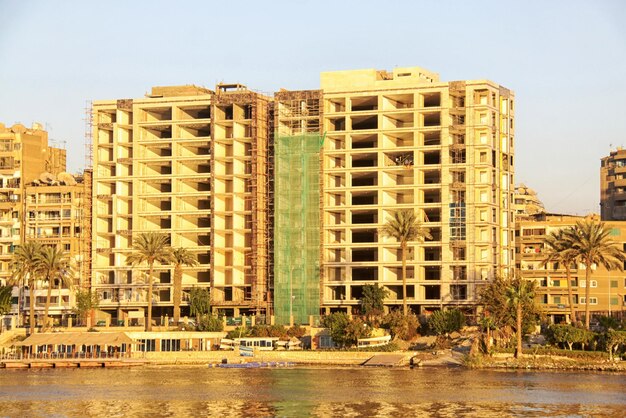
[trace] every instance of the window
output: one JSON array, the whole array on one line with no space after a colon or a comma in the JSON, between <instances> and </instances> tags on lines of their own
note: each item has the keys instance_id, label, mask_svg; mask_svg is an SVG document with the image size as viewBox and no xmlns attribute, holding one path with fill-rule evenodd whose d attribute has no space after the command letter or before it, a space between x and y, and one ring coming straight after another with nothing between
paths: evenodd
<instances>
[{"instance_id":1,"label":"window","mask_svg":"<svg viewBox=\"0 0 626 418\"><path fill-rule=\"evenodd\" d=\"M561 296L554 296L553 298L554 304L561 304Z\"/></svg>"},{"instance_id":2,"label":"window","mask_svg":"<svg viewBox=\"0 0 626 418\"><path fill-rule=\"evenodd\" d=\"M617 288L618 286L618 280L611 280L610 285L611 288Z\"/></svg>"},{"instance_id":3,"label":"window","mask_svg":"<svg viewBox=\"0 0 626 418\"><path fill-rule=\"evenodd\" d=\"M590 297L590 305L597 305L598 303L597 297ZM579 303L582 304L586 304L586 297L580 297L579 299Z\"/></svg>"},{"instance_id":4,"label":"window","mask_svg":"<svg viewBox=\"0 0 626 418\"><path fill-rule=\"evenodd\" d=\"M597 288L597 280L591 280L590 283L590 287L593 288Z\"/></svg>"},{"instance_id":5,"label":"window","mask_svg":"<svg viewBox=\"0 0 626 418\"><path fill-rule=\"evenodd\" d=\"M610 300L610 305L615 306L617 306L619 302L619 300L617 296L612 296Z\"/></svg>"}]
</instances>

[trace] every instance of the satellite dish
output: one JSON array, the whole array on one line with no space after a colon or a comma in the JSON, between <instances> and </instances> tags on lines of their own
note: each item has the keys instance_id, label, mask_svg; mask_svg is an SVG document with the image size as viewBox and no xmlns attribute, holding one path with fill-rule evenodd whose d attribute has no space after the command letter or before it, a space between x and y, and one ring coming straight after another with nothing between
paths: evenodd
<instances>
[{"instance_id":1,"label":"satellite dish","mask_svg":"<svg viewBox=\"0 0 626 418\"><path fill-rule=\"evenodd\" d=\"M41 174L39 178L41 182L46 184L50 184L55 181L55 176L52 174L48 172L45 172Z\"/></svg>"},{"instance_id":2,"label":"satellite dish","mask_svg":"<svg viewBox=\"0 0 626 418\"><path fill-rule=\"evenodd\" d=\"M57 175L57 180L62 183L69 186L73 186L77 184L77 182L74 177L70 174L66 172L62 172Z\"/></svg>"}]
</instances>

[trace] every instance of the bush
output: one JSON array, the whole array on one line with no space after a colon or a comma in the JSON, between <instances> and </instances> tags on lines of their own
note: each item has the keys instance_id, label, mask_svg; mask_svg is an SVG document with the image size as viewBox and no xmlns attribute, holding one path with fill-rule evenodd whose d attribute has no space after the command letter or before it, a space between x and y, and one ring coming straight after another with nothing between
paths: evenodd
<instances>
[{"instance_id":1,"label":"bush","mask_svg":"<svg viewBox=\"0 0 626 418\"><path fill-rule=\"evenodd\" d=\"M306 334L306 330L305 328L298 325L295 325L287 329L287 336L292 337L300 338L304 336Z\"/></svg>"},{"instance_id":2,"label":"bush","mask_svg":"<svg viewBox=\"0 0 626 418\"><path fill-rule=\"evenodd\" d=\"M435 334L440 335L447 334L458 331L465 325L465 316L459 309L452 309L450 310L442 310L434 312L430 317L428 323L430 328Z\"/></svg>"},{"instance_id":3,"label":"bush","mask_svg":"<svg viewBox=\"0 0 626 418\"><path fill-rule=\"evenodd\" d=\"M350 319L346 313L341 312L337 312L322 318L322 326L328 328L333 341L341 347L356 345L358 338L364 338L369 336L372 330L359 318Z\"/></svg>"},{"instance_id":4,"label":"bush","mask_svg":"<svg viewBox=\"0 0 626 418\"><path fill-rule=\"evenodd\" d=\"M595 337L594 333L585 329L572 326L573 325L559 324L549 326L547 336L550 342L557 344L567 345L570 351L572 350L573 344L577 343L585 345L590 343Z\"/></svg>"},{"instance_id":5,"label":"bush","mask_svg":"<svg viewBox=\"0 0 626 418\"><path fill-rule=\"evenodd\" d=\"M287 332L283 326L279 325L256 325L251 328L250 336L255 337L273 337L284 338L287 336Z\"/></svg>"},{"instance_id":6,"label":"bush","mask_svg":"<svg viewBox=\"0 0 626 418\"><path fill-rule=\"evenodd\" d=\"M393 339L398 338L402 340L409 341L413 339L417 334L417 329L419 326L419 322L417 317L415 314L411 313L405 316L401 311L395 310L384 316L382 320L382 327L389 330Z\"/></svg>"},{"instance_id":7,"label":"bush","mask_svg":"<svg viewBox=\"0 0 626 418\"><path fill-rule=\"evenodd\" d=\"M244 338L250 336L250 328L238 327L228 332L226 337L230 339L240 338Z\"/></svg>"},{"instance_id":8,"label":"bush","mask_svg":"<svg viewBox=\"0 0 626 418\"><path fill-rule=\"evenodd\" d=\"M223 331L224 326L223 321L219 318L215 316L211 315L203 315L200 320L197 326L197 331L214 332L218 332Z\"/></svg>"}]
</instances>

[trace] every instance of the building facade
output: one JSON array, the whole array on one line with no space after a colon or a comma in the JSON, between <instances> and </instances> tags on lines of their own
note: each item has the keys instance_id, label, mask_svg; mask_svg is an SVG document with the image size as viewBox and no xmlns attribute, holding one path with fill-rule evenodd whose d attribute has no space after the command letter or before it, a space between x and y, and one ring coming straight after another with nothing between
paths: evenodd
<instances>
[{"instance_id":1,"label":"building facade","mask_svg":"<svg viewBox=\"0 0 626 418\"><path fill-rule=\"evenodd\" d=\"M57 246L67 251L75 271L74 286L89 287L90 267L88 257L90 242L88 238L90 226L89 217L90 196L89 173L77 178L66 172L66 150L49 146L47 132L37 123L31 129L19 124L10 127L0 124L0 284L6 284L11 274L10 264L16 247L27 241L36 241L48 246ZM50 315L57 321L70 314L74 304L74 288L55 286L52 291ZM20 289L15 287L13 293L13 311L21 314L29 310L30 302L28 294L20 295ZM43 312L47 291L45 283L37 283L35 294L35 311L39 314Z\"/></svg>"},{"instance_id":2,"label":"building facade","mask_svg":"<svg viewBox=\"0 0 626 418\"><path fill-rule=\"evenodd\" d=\"M544 241L548 234L564 228L572 227L586 218L568 215L544 214L529 219L519 220L516 227L516 239L517 267L522 277L537 282L537 298L545 314L555 323L571 321L568 298L568 289L566 272L564 266L558 263L544 264L546 253ZM590 311L608 315L624 311L626 304L626 275L618 270L608 271L602 266L597 266L592 275L590 282ZM586 287L585 266L581 264L572 265L571 278L574 310L582 316L585 310L585 293ZM626 250L626 222L608 222L607 227L611 229L611 238L618 244L620 249Z\"/></svg>"},{"instance_id":3,"label":"building facade","mask_svg":"<svg viewBox=\"0 0 626 418\"><path fill-rule=\"evenodd\" d=\"M157 231L167 233L171 246L187 248L196 255L199 265L184 270L183 288L187 291L194 286L211 288L213 306L231 315L250 312L265 313L268 304L267 279L267 195L268 99L239 85L218 85L216 91L193 86L156 87L145 98L94 102L93 108L94 122L93 130L94 150L93 279L92 286L101 297L101 309L118 319L143 317L147 301L147 280L145 270L126 266L126 257L131 251L134 237L143 232ZM173 303L172 266L157 266L154 302L155 316L171 314ZM188 304L184 300L183 313Z\"/></svg>"},{"instance_id":4,"label":"building facade","mask_svg":"<svg viewBox=\"0 0 626 418\"><path fill-rule=\"evenodd\" d=\"M513 269L514 251L513 185L514 181L514 97L511 91L490 81L441 82L437 74L417 67L395 69L391 72L368 70L322 73L324 146L323 151L323 221L322 290L324 311L343 310L351 311L358 305L363 285L376 284L388 290L387 307L392 308L402 305L401 258L398 241L381 235L380 230L396 209L415 209L433 237L423 242L410 242L406 302L416 312L452 305L469 307L474 305L480 286L497 275L507 276Z\"/></svg>"},{"instance_id":5,"label":"building facade","mask_svg":"<svg viewBox=\"0 0 626 418\"><path fill-rule=\"evenodd\" d=\"M215 91L193 86L155 87L146 98L94 102L93 286L101 296L101 308L120 319L126 316L141 317L147 304L145 271L125 265L134 237L143 232L161 231L169 235L172 247L186 247L197 255L200 265L184 269L184 289L194 286L210 287L214 308L227 314L256 313L276 314L277 323L306 323L311 315L340 310L355 313L364 284L377 284L389 290L388 308L402 305L399 243L378 233L395 209L416 209L433 239L410 243L407 300L414 312L450 305L474 307L479 287L497 275L509 276L514 264L513 194L514 174L514 95L510 90L486 80L441 82L436 74L417 67L386 71L365 70L322 73L320 90L294 91L280 90L271 99L237 84L218 84ZM172 307L172 266L157 266L155 316L168 314Z\"/></svg>"},{"instance_id":6,"label":"building facade","mask_svg":"<svg viewBox=\"0 0 626 418\"><path fill-rule=\"evenodd\" d=\"M601 159L600 178L600 188L601 198L600 202L601 212L601 219L605 221L622 221L626 220L626 151L619 146L616 151L611 151L610 155Z\"/></svg>"}]
</instances>

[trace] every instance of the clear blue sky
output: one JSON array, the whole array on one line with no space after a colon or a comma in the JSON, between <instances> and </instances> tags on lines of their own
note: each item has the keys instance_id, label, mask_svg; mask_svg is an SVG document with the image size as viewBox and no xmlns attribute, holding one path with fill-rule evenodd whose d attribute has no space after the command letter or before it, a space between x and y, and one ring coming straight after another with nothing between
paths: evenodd
<instances>
[{"instance_id":1,"label":"clear blue sky","mask_svg":"<svg viewBox=\"0 0 626 418\"><path fill-rule=\"evenodd\" d=\"M66 142L70 172L82 169L84 161L84 108L87 100L142 97L153 85L192 83L212 88L216 82L239 82L259 91L318 88L320 71L368 68L391 69L395 66L420 66L439 73L442 80L490 79L514 90L517 98L516 129L516 181L536 189L549 211L582 214L599 210L599 159L608 153L611 146L626 145L626 1L555 1L378 1L177 1L0 1L0 122L7 124L40 122L46 125L52 139Z\"/></svg>"}]
</instances>

